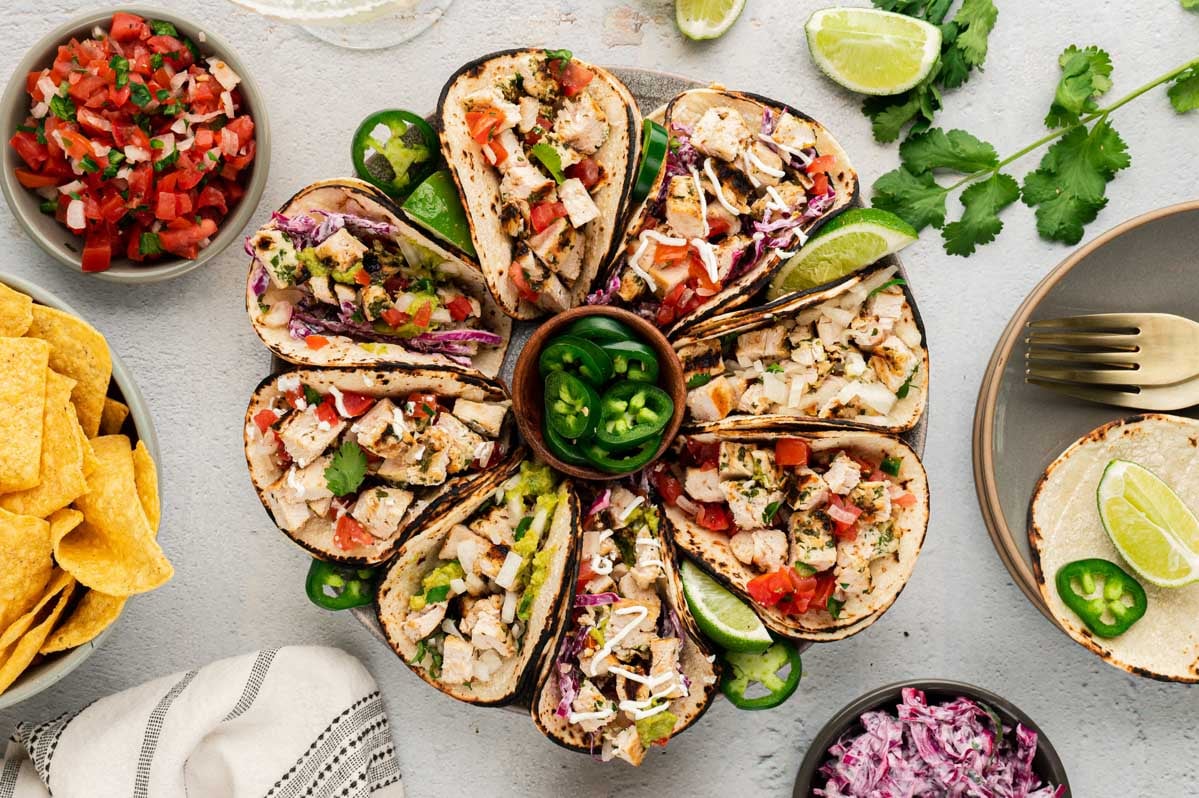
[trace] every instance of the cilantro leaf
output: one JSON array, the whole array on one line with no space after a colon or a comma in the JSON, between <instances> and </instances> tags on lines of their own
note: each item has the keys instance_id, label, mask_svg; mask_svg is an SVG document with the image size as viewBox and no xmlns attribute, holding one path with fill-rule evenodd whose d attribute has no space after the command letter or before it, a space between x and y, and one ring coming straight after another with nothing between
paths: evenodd
<instances>
[{"instance_id":1,"label":"cilantro leaf","mask_svg":"<svg viewBox=\"0 0 1199 798\"><path fill-rule=\"evenodd\" d=\"M998 10L991 0L964 0L952 22L959 27L959 32L953 46L961 52L963 60L971 67L980 67L984 63L987 53L987 39L997 20Z\"/></svg>"},{"instance_id":2,"label":"cilantro leaf","mask_svg":"<svg viewBox=\"0 0 1199 798\"><path fill-rule=\"evenodd\" d=\"M874 6L882 10L889 11L923 19L934 24L940 24L952 3L952 0L873 0Z\"/></svg>"},{"instance_id":3,"label":"cilantro leaf","mask_svg":"<svg viewBox=\"0 0 1199 798\"><path fill-rule=\"evenodd\" d=\"M930 172L915 174L903 167L882 175L874 184L872 203L874 207L890 211L901 217L918 230L928 226L941 227L945 222L947 189L937 183Z\"/></svg>"},{"instance_id":4,"label":"cilantro leaf","mask_svg":"<svg viewBox=\"0 0 1199 798\"><path fill-rule=\"evenodd\" d=\"M530 154L546 168L557 183L561 184L566 180L559 152L550 144L546 142L539 142L531 147Z\"/></svg>"},{"instance_id":5,"label":"cilantro leaf","mask_svg":"<svg viewBox=\"0 0 1199 798\"><path fill-rule=\"evenodd\" d=\"M965 210L960 220L947 224L942 231L946 251L950 254L965 256L972 254L978 246L993 241L1004 225L997 214L1020 198L1020 187L1013 178L1003 173L995 173L990 178L971 184L962 194L960 198Z\"/></svg>"},{"instance_id":6,"label":"cilantro leaf","mask_svg":"<svg viewBox=\"0 0 1199 798\"><path fill-rule=\"evenodd\" d=\"M963 173L970 173L994 167L998 164L998 156L993 146L962 130L954 129L947 132L939 128L935 128L909 136L900 147L900 158L905 167L914 173L942 169L948 169Z\"/></svg>"},{"instance_id":7,"label":"cilantro leaf","mask_svg":"<svg viewBox=\"0 0 1199 798\"><path fill-rule=\"evenodd\" d=\"M958 88L967 81L972 67L966 62L965 56L962 50L954 46L961 28L955 23L951 21L941 25L942 35L942 51L939 75L939 79L942 85L947 88Z\"/></svg>"},{"instance_id":8,"label":"cilantro leaf","mask_svg":"<svg viewBox=\"0 0 1199 798\"><path fill-rule=\"evenodd\" d=\"M1111 88L1112 63L1109 54L1093 45L1082 49L1072 45L1063 52L1059 58L1062 74L1055 92L1055 99L1045 120L1046 127L1055 128L1077 123L1081 114L1094 112L1099 108L1095 100Z\"/></svg>"},{"instance_id":9,"label":"cilantro leaf","mask_svg":"<svg viewBox=\"0 0 1199 798\"><path fill-rule=\"evenodd\" d=\"M1179 75L1168 89L1168 97L1175 110L1179 113L1183 113L1193 110L1199 109L1199 66L1194 66ZM1199 0L1193 0L1194 4L1193 8L1199 9Z\"/></svg>"},{"instance_id":10,"label":"cilantro leaf","mask_svg":"<svg viewBox=\"0 0 1199 798\"><path fill-rule=\"evenodd\" d=\"M336 496L344 496L352 493L359 487L365 476L367 464L366 457L363 451L355 441L346 440L334 455L324 473L328 489Z\"/></svg>"},{"instance_id":11,"label":"cilantro leaf","mask_svg":"<svg viewBox=\"0 0 1199 798\"><path fill-rule=\"evenodd\" d=\"M872 120L872 130L875 140L885 144L898 139L904 127L913 122L931 122L933 115L940 107L939 93L930 81L931 77L909 91L895 96L869 97L865 100L862 107L863 113Z\"/></svg>"}]
</instances>

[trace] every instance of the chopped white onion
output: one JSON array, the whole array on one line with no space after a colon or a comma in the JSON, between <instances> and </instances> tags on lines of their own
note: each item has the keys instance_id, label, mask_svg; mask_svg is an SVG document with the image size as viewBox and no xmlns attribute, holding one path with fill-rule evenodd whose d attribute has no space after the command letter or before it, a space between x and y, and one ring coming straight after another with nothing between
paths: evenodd
<instances>
[{"instance_id":1,"label":"chopped white onion","mask_svg":"<svg viewBox=\"0 0 1199 798\"><path fill-rule=\"evenodd\" d=\"M455 595L459 595L466 592L467 589L465 580L461 578L455 578L450 581L450 585L451 592Z\"/></svg>"},{"instance_id":2,"label":"chopped white onion","mask_svg":"<svg viewBox=\"0 0 1199 798\"><path fill-rule=\"evenodd\" d=\"M145 148L130 144L125 146L123 150L126 160L131 163L150 161L150 151Z\"/></svg>"},{"instance_id":3,"label":"chopped white onion","mask_svg":"<svg viewBox=\"0 0 1199 798\"><path fill-rule=\"evenodd\" d=\"M474 540L468 538L462 540L458 543L456 555L465 572L469 574L473 574L474 570L473 566L478 554L478 547Z\"/></svg>"},{"instance_id":4,"label":"chopped white onion","mask_svg":"<svg viewBox=\"0 0 1199 798\"><path fill-rule=\"evenodd\" d=\"M514 551L510 550L507 554L506 558L501 568L494 581L499 587L509 590L513 587L523 561L522 557Z\"/></svg>"},{"instance_id":5,"label":"chopped white onion","mask_svg":"<svg viewBox=\"0 0 1199 798\"><path fill-rule=\"evenodd\" d=\"M73 230L84 230L86 226L84 211L84 203L80 200L72 200L68 205L66 212L66 225Z\"/></svg>"},{"instance_id":6,"label":"chopped white onion","mask_svg":"<svg viewBox=\"0 0 1199 798\"><path fill-rule=\"evenodd\" d=\"M841 507L830 503L823 508L827 515L835 521L845 524L851 524L856 521L857 516L845 510Z\"/></svg>"},{"instance_id":7,"label":"chopped white onion","mask_svg":"<svg viewBox=\"0 0 1199 798\"><path fill-rule=\"evenodd\" d=\"M81 182L76 180L60 186L58 188L59 193L68 194L79 192L84 188L84 184Z\"/></svg>"},{"instance_id":8,"label":"chopped white onion","mask_svg":"<svg viewBox=\"0 0 1199 798\"><path fill-rule=\"evenodd\" d=\"M501 610L501 620L506 624L510 624L514 621L517 604L517 592L508 589L505 594Z\"/></svg>"},{"instance_id":9,"label":"chopped white onion","mask_svg":"<svg viewBox=\"0 0 1199 798\"><path fill-rule=\"evenodd\" d=\"M241 81L240 77L224 60L214 56L207 59L209 66L209 71L225 91L230 91L238 85Z\"/></svg>"}]
</instances>

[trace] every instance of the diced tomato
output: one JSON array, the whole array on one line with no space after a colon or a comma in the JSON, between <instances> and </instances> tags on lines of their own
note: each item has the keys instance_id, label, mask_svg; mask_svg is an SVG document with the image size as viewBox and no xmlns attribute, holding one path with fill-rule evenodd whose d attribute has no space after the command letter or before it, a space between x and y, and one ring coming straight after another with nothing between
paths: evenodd
<instances>
[{"instance_id":1,"label":"diced tomato","mask_svg":"<svg viewBox=\"0 0 1199 798\"><path fill-rule=\"evenodd\" d=\"M833 155L828 154L815 157L805 168L805 171L810 175L830 172L835 168L836 160Z\"/></svg>"},{"instance_id":2,"label":"diced tomato","mask_svg":"<svg viewBox=\"0 0 1199 798\"><path fill-rule=\"evenodd\" d=\"M415 312L412 317L412 323L418 328L424 329L428 327L430 323L433 310L433 306L432 302L424 302Z\"/></svg>"},{"instance_id":3,"label":"diced tomato","mask_svg":"<svg viewBox=\"0 0 1199 798\"><path fill-rule=\"evenodd\" d=\"M470 111L465 114L465 119L470 136L480 145L487 143L492 138L494 131L504 120L504 113L491 105L480 110Z\"/></svg>"},{"instance_id":4,"label":"diced tomato","mask_svg":"<svg viewBox=\"0 0 1199 798\"><path fill-rule=\"evenodd\" d=\"M455 297L448 302L446 306L451 315L451 319L456 322L463 321L472 315L473 311L473 306L468 298L461 295Z\"/></svg>"},{"instance_id":5,"label":"diced tomato","mask_svg":"<svg viewBox=\"0 0 1199 798\"><path fill-rule=\"evenodd\" d=\"M535 232L540 233L550 226L556 219L567 216L566 206L560 202L544 202L532 207L530 213L530 222Z\"/></svg>"},{"instance_id":6,"label":"diced tomato","mask_svg":"<svg viewBox=\"0 0 1199 798\"><path fill-rule=\"evenodd\" d=\"M550 63L550 70L556 79L566 97L573 97L580 93L595 77L594 73L574 61L555 60Z\"/></svg>"},{"instance_id":7,"label":"diced tomato","mask_svg":"<svg viewBox=\"0 0 1199 798\"><path fill-rule=\"evenodd\" d=\"M663 263L670 263L686 259L690 256L691 248L689 244L676 245L664 244L660 243L655 246L653 257L654 264Z\"/></svg>"},{"instance_id":8,"label":"diced tomato","mask_svg":"<svg viewBox=\"0 0 1199 798\"><path fill-rule=\"evenodd\" d=\"M45 164L49 157L49 153L46 144L39 144L35 133L27 132L17 132L12 137L9 142L24 162L32 169L39 170Z\"/></svg>"},{"instance_id":9,"label":"diced tomato","mask_svg":"<svg viewBox=\"0 0 1199 798\"><path fill-rule=\"evenodd\" d=\"M703 262L701 257L696 252L692 251L689 257L688 268L690 278L695 281L696 285L710 296L721 290L721 282L713 282L708 272L707 267Z\"/></svg>"},{"instance_id":10,"label":"diced tomato","mask_svg":"<svg viewBox=\"0 0 1199 798\"><path fill-rule=\"evenodd\" d=\"M777 571L761 575L750 580L747 584L747 591L755 602L766 607L773 607L786 596L793 592L793 587L791 579L787 573L791 568L784 568Z\"/></svg>"},{"instance_id":11,"label":"diced tomato","mask_svg":"<svg viewBox=\"0 0 1199 798\"><path fill-rule=\"evenodd\" d=\"M810 447L804 439L784 437L776 439L775 448L775 454L776 464L781 467L805 466L809 463Z\"/></svg>"},{"instance_id":12,"label":"diced tomato","mask_svg":"<svg viewBox=\"0 0 1199 798\"><path fill-rule=\"evenodd\" d=\"M215 138L213 131L207 128L201 128L195 132L194 139L194 147L199 150L204 151L208 150L213 146Z\"/></svg>"},{"instance_id":13,"label":"diced tomato","mask_svg":"<svg viewBox=\"0 0 1199 798\"><path fill-rule=\"evenodd\" d=\"M350 391L342 391L341 405L349 418L360 416L375 404L375 399L369 396Z\"/></svg>"},{"instance_id":14,"label":"diced tomato","mask_svg":"<svg viewBox=\"0 0 1199 798\"><path fill-rule=\"evenodd\" d=\"M307 347L314 350L318 350L328 345L330 341L325 336L319 335L309 335L304 338L307 346Z\"/></svg>"},{"instance_id":15,"label":"diced tomato","mask_svg":"<svg viewBox=\"0 0 1199 798\"><path fill-rule=\"evenodd\" d=\"M685 438L684 447L681 453L681 462L688 467L697 467L703 470L711 470L717 468L719 456L719 442L702 442L694 438Z\"/></svg>"},{"instance_id":16,"label":"diced tomato","mask_svg":"<svg viewBox=\"0 0 1199 798\"><path fill-rule=\"evenodd\" d=\"M227 123L223 130L227 130L236 135L239 143L239 149L244 146L253 138L255 126L251 117L242 115Z\"/></svg>"},{"instance_id":17,"label":"diced tomato","mask_svg":"<svg viewBox=\"0 0 1199 798\"><path fill-rule=\"evenodd\" d=\"M106 95L107 87L106 81L101 77L97 75L83 74L73 83L69 86L68 95L78 103L87 103L94 95L98 94L102 97ZM78 75L81 73L72 73Z\"/></svg>"},{"instance_id":18,"label":"diced tomato","mask_svg":"<svg viewBox=\"0 0 1199 798\"><path fill-rule=\"evenodd\" d=\"M211 185L206 185L200 192L196 200L195 205L197 209L204 208L213 208L223 214L227 213L228 209L227 201L224 193L218 187Z\"/></svg>"},{"instance_id":19,"label":"diced tomato","mask_svg":"<svg viewBox=\"0 0 1199 798\"><path fill-rule=\"evenodd\" d=\"M77 110L77 119L81 126L86 129L95 136L101 136L112 131L113 123L100 114L86 107L82 107Z\"/></svg>"},{"instance_id":20,"label":"diced tomato","mask_svg":"<svg viewBox=\"0 0 1199 798\"><path fill-rule=\"evenodd\" d=\"M371 285L371 274L364 268L359 268L354 275L354 279L357 284L365 287Z\"/></svg>"},{"instance_id":21,"label":"diced tomato","mask_svg":"<svg viewBox=\"0 0 1199 798\"><path fill-rule=\"evenodd\" d=\"M294 389L287 391L285 395L290 406L294 409L299 409L307 406L304 389L303 386L298 386Z\"/></svg>"},{"instance_id":22,"label":"diced tomato","mask_svg":"<svg viewBox=\"0 0 1199 798\"><path fill-rule=\"evenodd\" d=\"M334 543L341 551L349 551L358 546L366 546L371 544L374 539L358 521L348 514L344 514L337 520L334 536Z\"/></svg>"},{"instance_id":23,"label":"diced tomato","mask_svg":"<svg viewBox=\"0 0 1199 798\"><path fill-rule=\"evenodd\" d=\"M140 16L125 12L116 12L113 16L109 35L116 41L122 43L135 41L147 37L149 32L148 26Z\"/></svg>"},{"instance_id":24,"label":"diced tomato","mask_svg":"<svg viewBox=\"0 0 1199 798\"><path fill-rule=\"evenodd\" d=\"M508 153L506 149L502 144L499 138L493 138L484 146L491 151L491 159L494 166L500 166L504 164L508 157Z\"/></svg>"},{"instance_id":25,"label":"diced tomato","mask_svg":"<svg viewBox=\"0 0 1199 798\"><path fill-rule=\"evenodd\" d=\"M198 253L200 243L216 233L217 227L215 221L206 218L194 223L181 218L175 220L165 229L161 230L158 234L161 247L166 251L184 258L195 258Z\"/></svg>"},{"instance_id":26,"label":"diced tomato","mask_svg":"<svg viewBox=\"0 0 1199 798\"><path fill-rule=\"evenodd\" d=\"M858 517L862 514L862 510L854 504L846 502L838 495L830 493L829 500L830 506L836 508L835 513L828 513L834 524L833 535L843 541L855 541L857 536L856 522Z\"/></svg>"},{"instance_id":27,"label":"diced tomato","mask_svg":"<svg viewBox=\"0 0 1199 798\"><path fill-rule=\"evenodd\" d=\"M723 216L708 216L707 221L709 230L708 239L713 239L728 232L731 228L729 220Z\"/></svg>"},{"instance_id":28,"label":"diced tomato","mask_svg":"<svg viewBox=\"0 0 1199 798\"><path fill-rule=\"evenodd\" d=\"M578 576L576 582L576 594L585 593L587 584L597 575L590 565L590 559L582 559L579 569Z\"/></svg>"},{"instance_id":29,"label":"diced tomato","mask_svg":"<svg viewBox=\"0 0 1199 798\"><path fill-rule=\"evenodd\" d=\"M892 499L892 503L897 506L906 508L914 506L917 502L916 496L908 491Z\"/></svg>"},{"instance_id":30,"label":"diced tomato","mask_svg":"<svg viewBox=\"0 0 1199 798\"><path fill-rule=\"evenodd\" d=\"M73 160L78 161L87 156L92 155L93 150L90 142L87 138L76 132L68 128L63 128L58 131L65 152Z\"/></svg>"},{"instance_id":31,"label":"diced tomato","mask_svg":"<svg viewBox=\"0 0 1199 798\"><path fill-rule=\"evenodd\" d=\"M189 49L174 37L167 35L155 35L146 40L146 44L153 53L163 54L164 62L176 70L184 69L193 63L194 59Z\"/></svg>"},{"instance_id":32,"label":"diced tomato","mask_svg":"<svg viewBox=\"0 0 1199 798\"><path fill-rule=\"evenodd\" d=\"M816 588L812 600L811 605L818 609L822 609L827 608L828 602L835 590L836 585L834 572L832 568L816 574Z\"/></svg>"},{"instance_id":33,"label":"diced tomato","mask_svg":"<svg viewBox=\"0 0 1199 798\"><path fill-rule=\"evenodd\" d=\"M703 528L715 531L726 531L732 527L732 517L730 509L724 503L706 502L696 502L699 506L696 516L696 523Z\"/></svg>"},{"instance_id":34,"label":"diced tomato","mask_svg":"<svg viewBox=\"0 0 1199 798\"><path fill-rule=\"evenodd\" d=\"M786 565L781 571L785 573L791 584L791 593L783 597L779 602L777 606L780 611L788 615L798 615L808 611L818 586L818 580L812 576L805 577L799 575L795 568Z\"/></svg>"},{"instance_id":35,"label":"diced tomato","mask_svg":"<svg viewBox=\"0 0 1199 798\"><path fill-rule=\"evenodd\" d=\"M58 185L58 181L56 177L52 175L45 175L20 168L13 170L18 181L23 187L33 189Z\"/></svg>"},{"instance_id":36,"label":"diced tomato","mask_svg":"<svg viewBox=\"0 0 1199 798\"><path fill-rule=\"evenodd\" d=\"M127 210L125 202L119 193L114 192L104 197L100 204L100 215L109 225L114 225L125 216Z\"/></svg>"},{"instance_id":37,"label":"diced tomato","mask_svg":"<svg viewBox=\"0 0 1199 798\"><path fill-rule=\"evenodd\" d=\"M420 421L426 420L431 421L436 417L439 411L438 397L434 394L417 392L408 395L404 412L412 419Z\"/></svg>"},{"instance_id":38,"label":"diced tomato","mask_svg":"<svg viewBox=\"0 0 1199 798\"><path fill-rule=\"evenodd\" d=\"M330 394L325 396L321 403L315 407L315 413L319 421L332 425L339 423L340 416L337 410L334 397Z\"/></svg>"},{"instance_id":39,"label":"diced tomato","mask_svg":"<svg viewBox=\"0 0 1199 798\"><path fill-rule=\"evenodd\" d=\"M268 431L278 419L278 415L274 410L268 409L263 409L254 415L253 422L258 428L263 435Z\"/></svg>"},{"instance_id":40,"label":"diced tomato","mask_svg":"<svg viewBox=\"0 0 1199 798\"><path fill-rule=\"evenodd\" d=\"M178 213L176 209L176 194L167 191L163 191L158 194L155 210L155 217L160 220L165 221L170 221L178 217Z\"/></svg>"},{"instance_id":41,"label":"diced tomato","mask_svg":"<svg viewBox=\"0 0 1199 798\"><path fill-rule=\"evenodd\" d=\"M81 257L81 267L83 272L100 272L105 271L110 267L111 259L111 242L108 228L104 226L95 226L89 229Z\"/></svg>"},{"instance_id":42,"label":"diced tomato","mask_svg":"<svg viewBox=\"0 0 1199 798\"><path fill-rule=\"evenodd\" d=\"M579 179L585 188L590 190L600 182L602 171L598 162L594 158L588 157L579 162L568 167L565 171L567 177Z\"/></svg>"},{"instance_id":43,"label":"diced tomato","mask_svg":"<svg viewBox=\"0 0 1199 798\"><path fill-rule=\"evenodd\" d=\"M509 276L517 290L519 296L526 301L536 303L539 298L539 292L536 291L529 282L518 260L513 260L510 265L509 270Z\"/></svg>"},{"instance_id":44,"label":"diced tomato","mask_svg":"<svg viewBox=\"0 0 1199 798\"><path fill-rule=\"evenodd\" d=\"M411 321L411 315L403 312L393 307L383 310L381 314L382 319L391 327L396 328L406 324Z\"/></svg>"},{"instance_id":45,"label":"diced tomato","mask_svg":"<svg viewBox=\"0 0 1199 798\"><path fill-rule=\"evenodd\" d=\"M651 471L650 478L656 491L663 502L669 506L675 506L678 498L683 492L682 483L664 466L660 466Z\"/></svg>"},{"instance_id":46,"label":"diced tomato","mask_svg":"<svg viewBox=\"0 0 1199 798\"><path fill-rule=\"evenodd\" d=\"M828 176L823 173L813 176L813 186L810 192L815 196L822 196L829 192L829 183Z\"/></svg>"},{"instance_id":47,"label":"diced tomato","mask_svg":"<svg viewBox=\"0 0 1199 798\"><path fill-rule=\"evenodd\" d=\"M525 143L531 146L539 142L541 138L542 132L547 132L551 130L553 122L541 116L537 117L535 127L525 134L524 139ZM539 128L541 132L537 132Z\"/></svg>"},{"instance_id":48,"label":"diced tomato","mask_svg":"<svg viewBox=\"0 0 1199 798\"><path fill-rule=\"evenodd\" d=\"M125 105L128 101L131 95L131 87L127 84L119 89L114 85L109 87L108 92L109 101L115 107L119 108Z\"/></svg>"}]
</instances>

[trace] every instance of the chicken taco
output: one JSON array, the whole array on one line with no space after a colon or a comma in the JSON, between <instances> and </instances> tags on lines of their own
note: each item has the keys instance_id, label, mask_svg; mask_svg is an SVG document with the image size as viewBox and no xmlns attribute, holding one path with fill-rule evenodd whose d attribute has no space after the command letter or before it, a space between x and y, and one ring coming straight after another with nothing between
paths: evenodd
<instances>
[{"instance_id":1,"label":"chicken taco","mask_svg":"<svg viewBox=\"0 0 1199 798\"><path fill-rule=\"evenodd\" d=\"M279 529L317 558L353 564L372 564L388 560L416 523L443 504L453 504L512 453L511 405L503 387L480 378L433 370L299 369L266 378L253 394L246 414L245 447L250 476L261 500Z\"/></svg>"},{"instance_id":2,"label":"chicken taco","mask_svg":"<svg viewBox=\"0 0 1199 798\"><path fill-rule=\"evenodd\" d=\"M499 371L510 339L511 323L492 298L480 271L402 220L387 198L365 182L348 178L315 183L294 196L269 222L246 240L246 251L252 256L245 303L254 329L271 351L285 360L304 365L345 367L389 365L430 366L477 372L493 378Z\"/></svg>"},{"instance_id":3,"label":"chicken taco","mask_svg":"<svg viewBox=\"0 0 1199 798\"><path fill-rule=\"evenodd\" d=\"M709 434L679 438L666 462L657 466L651 477L667 504L665 514L675 545L730 588L748 599L768 627L783 636L812 640L838 639L863 629L891 605L910 577L924 539L928 516L927 477L915 453L902 442L878 433L860 431L817 431L798 436Z\"/></svg>"},{"instance_id":4,"label":"chicken taco","mask_svg":"<svg viewBox=\"0 0 1199 798\"><path fill-rule=\"evenodd\" d=\"M567 50L527 49L494 53L465 65L449 79L438 104L443 151L461 193L476 250L489 287L507 314L526 320L581 304L604 262L619 243L619 222L632 181L641 116L629 91L610 72L577 59Z\"/></svg>"},{"instance_id":5,"label":"chicken taco","mask_svg":"<svg viewBox=\"0 0 1199 798\"><path fill-rule=\"evenodd\" d=\"M580 562L572 583L574 601L564 608L564 623L554 645L547 652L531 709L534 722L550 739L570 749L593 753L605 761L616 757L638 766L651 745L663 745L690 726L707 708L717 688L718 674L714 659L694 630L681 594L672 551L662 533L659 507L619 485L603 493L584 522Z\"/></svg>"},{"instance_id":6,"label":"chicken taco","mask_svg":"<svg viewBox=\"0 0 1199 798\"><path fill-rule=\"evenodd\" d=\"M484 484L445 512L402 546L379 588L376 604L378 619L392 648L419 677L456 699L485 706L511 702L533 674L538 655L553 633L567 574L573 572L574 553L573 536L579 513L578 500L569 483L561 480L549 466L525 460L493 472Z\"/></svg>"},{"instance_id":7,"label":"chicken taco","mask_svg":"<svg viewBox=\"0 0 1199 798\"><path fill-rule=\"evenodd\" d=\"M812 424L861 425L899 432L913 428L923 413L927 396L928 357L920 325L895 266L883 266L855 276L825 291L752 310L738 311L698 323L689 337L676 344L688 384L687 425L696 430L786 428Z\"/></svg>"},{"instance_id":8,"label":"chicken taco","mask_svg":"<svg viewBox=\"0 0 1199 798\"><path fill-rule=\"evenodd\" d=\"M612 298L673 332L703 317L744 304L818 226L857 200L858 179L842 148L820 124L783 104L754 95L714 88L685 91L668 104L662 120L672 140L668 155L647 200L632 215L621 255L612 264L607 286L616 292Z\"/></svg>"}]
</instances>

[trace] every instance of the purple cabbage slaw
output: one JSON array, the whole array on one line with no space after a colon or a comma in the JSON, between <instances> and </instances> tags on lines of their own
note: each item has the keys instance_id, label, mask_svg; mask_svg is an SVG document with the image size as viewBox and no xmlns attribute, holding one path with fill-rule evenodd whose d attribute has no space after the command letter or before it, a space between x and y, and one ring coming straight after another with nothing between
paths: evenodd
<instances>
[{"instance_id":1,"label":"purple cabbage slaw","mask_svg":"<svg viewBox=\"0 0 1199 798\"><path fill-rule=\"evenodd\" d=\"M907 798L911 796L960 796L971 798L1062 798L1066 787L1044 784L1032 767L1037 748L1037 734L1023 726L995 728L998 719L977 702L965 697L930 707L923 691L905 687L896 714L883 710L864 713L860 719L861 730L843 735L828 751L828 758L818 772L827 780L823 788L815 788L812 794L826 798Z\"/></svg>"}]
</instances>

